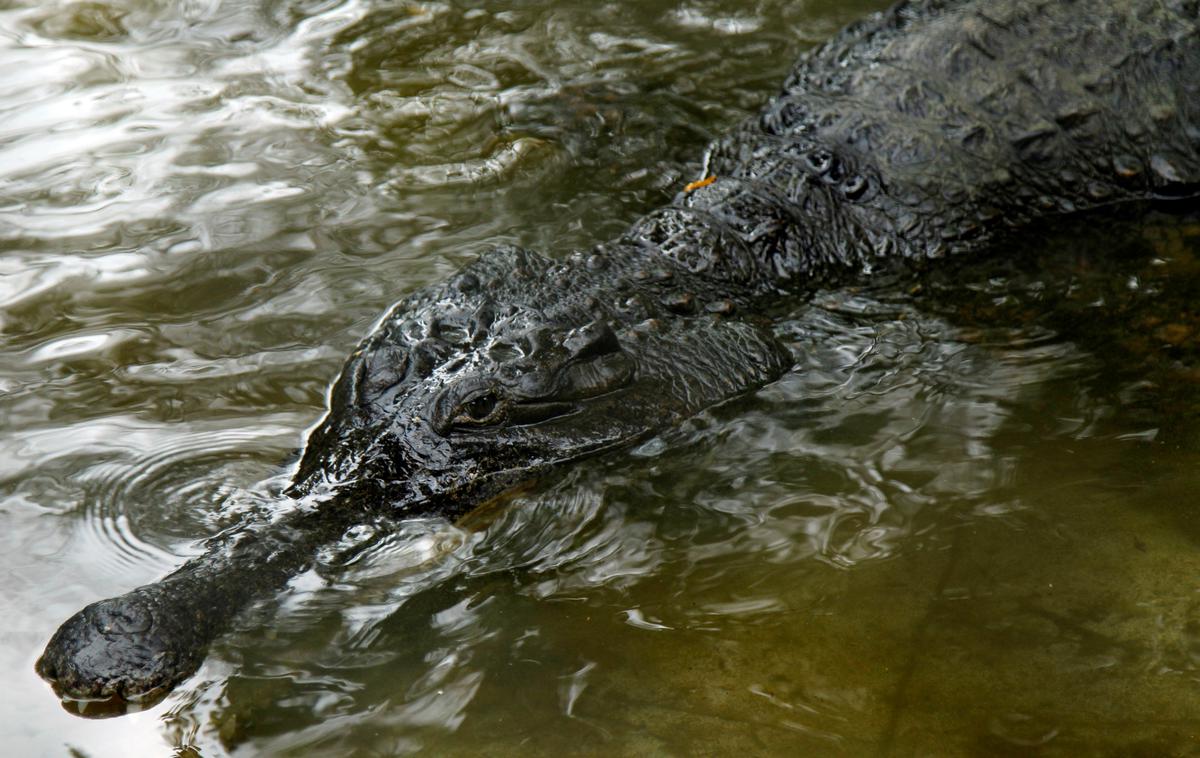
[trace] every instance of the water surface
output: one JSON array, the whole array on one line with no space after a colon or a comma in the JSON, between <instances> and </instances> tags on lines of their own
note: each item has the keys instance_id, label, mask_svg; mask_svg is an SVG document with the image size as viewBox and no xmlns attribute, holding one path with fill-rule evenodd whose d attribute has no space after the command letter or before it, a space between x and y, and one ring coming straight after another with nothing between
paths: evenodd
<instances>
[{"instance_id":1,"label":"water surface","mask_svg":"<svg viewBox=\"0 0 1200 758\"><path fill-rule=\"evenodd\" d=\"M408 3L243 1L9 2L0 2L0 552L8 622L0 631L0 741L11 755L691 754L1164 754L1194 751L1200 730L1197 530L1200 226L1175 210L1038 230L988 263L878 285L817 292L779 322L798 364L785 379L625 454L583 464L517 498L508 508L455 525L435 520L362 524L323 552L317 566L218 640L202 670L157 707L113 720L88 720L64 711L31 666L56 625L87 603L156 579L201 549L203 538L273 504L343 358L390 303L501 241L561 253L608 238L695 178L703 143L761 105L801 50L883 2Z\"/></svg>"}]
</instances>

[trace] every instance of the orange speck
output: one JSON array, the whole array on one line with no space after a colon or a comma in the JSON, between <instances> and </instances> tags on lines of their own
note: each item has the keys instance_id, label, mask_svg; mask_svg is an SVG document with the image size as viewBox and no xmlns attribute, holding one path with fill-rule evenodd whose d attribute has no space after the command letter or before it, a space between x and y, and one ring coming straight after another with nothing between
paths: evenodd
<instances>
[{"instance_id":1,"label":"orange speck","mask_svg":"<svg viewBox=\"0 0 1200 758\"><path fill-rule=\"evenodd\" d=\"M695 190L712 184L717 180L717 176L712 175L700 180L694 181L686 185L684 189L685 192L691 192Z\"/></svg>"}]
</instances>

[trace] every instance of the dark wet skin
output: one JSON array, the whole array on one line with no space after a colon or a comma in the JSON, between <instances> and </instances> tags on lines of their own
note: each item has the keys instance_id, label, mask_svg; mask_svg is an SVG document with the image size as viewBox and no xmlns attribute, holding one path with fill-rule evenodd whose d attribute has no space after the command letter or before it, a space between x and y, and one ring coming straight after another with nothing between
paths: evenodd
<instances>
[{"instance_id":1,"label":"dark wet skin","mask_svg":"<svg viewBox=\"0 0 1200 758\"><path fill-rule=\"evenodd\" d=\"M681 193L670 206L644 217L619 239L559 260L512 247L494 250L446 282L406 297L353 353L332 390L328 415L310 437L289 493L299 503L276 523L249 525L214 540L209 551L160 581L91 605L59 627L36 667L64 698L141 702L160 697L196 671L209 645L253 599L266 597L311 563L315 549L367 517L434 515L456 518L487 500L569 462L632 444L670 428L700 410L759 388L788 371L794 361L763 315L822 284L861 277L896 262L919 266L945 256L978 253L1036 220L1132 201L1193 196L1200 183L1200 45L1196 5L1180 2L1087 0L1071 4L1003 0L906 4L850 28L800 61L781 92L760 114L709 147L705 171L717 180Z\"/></svg>"}]
</instances>

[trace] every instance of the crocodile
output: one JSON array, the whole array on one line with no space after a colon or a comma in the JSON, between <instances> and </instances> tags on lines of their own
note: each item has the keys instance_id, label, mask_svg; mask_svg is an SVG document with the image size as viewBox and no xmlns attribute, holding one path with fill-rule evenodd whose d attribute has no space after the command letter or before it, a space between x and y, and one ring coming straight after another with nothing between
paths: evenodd
<instances>
[{"instance_id":1,"label":"crocodile","mask_svg":"<svg viewBox=\"0 0 1200 758\"><path fill-rule=\"evenodd\" d=\"M286 495L294 501L277 519L250 523L211 540L208 551L157 582L87 606L57 629L35 667L62 697L136 702L163 695L197 670L209 644L254 599L268 596L312 563L315 551L366 518L440 515L451 519L569 462L631 445L663 432L703 409L760 388L792 369L793 356L772 331L771 314L822 286L862 279L885 267L920 268L947 257L980 254L1042 219L1129 203L1194 197L1200 187L1200 12L1196 0L912 0L859 21L801 57L780 91L762 110L708 146L700 178L616 239L554 258L514 246L498 247L439 284L423 288L399 302L353 352L330 391L327 416L312 430Z\"/></svg>"}]
</instances>

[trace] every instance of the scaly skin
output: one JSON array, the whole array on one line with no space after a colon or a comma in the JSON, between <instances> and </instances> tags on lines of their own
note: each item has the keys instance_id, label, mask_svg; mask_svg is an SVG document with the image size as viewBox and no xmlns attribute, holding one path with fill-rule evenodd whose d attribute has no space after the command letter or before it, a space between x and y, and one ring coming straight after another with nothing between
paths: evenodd
<instances>
[{"instance_id":1,"label":"scaly skin","mask_svg":"<svg viewBox=\"0 0 1200 758\"><path fill-rule=\"evenodd\" d=\"M218 540L211 551L157 583L89 606L59 628L36 667L64 696L132 699L166 691L196 670L206 646L252 598L267 594L309 563L314 548L370 513L460 515L478 503L556 466L651 436L708 406L756 389L787 371L793 361L760 315L827 281L866 275L881 264L977 252L1037 219L1125 201L1190 196L1200 184L1200 47L1196 1L996 0L906 3L849 28L799 62L782 92L761 113L709 147L706 170L718 178L640 220L620 239L557 261L529 251L503 248L486 255L445 283L420 291L399 303L351 357L331 393L329 415L311 435L289 494L324 501L277 524Z\"/></svg>"}]
</instances>

